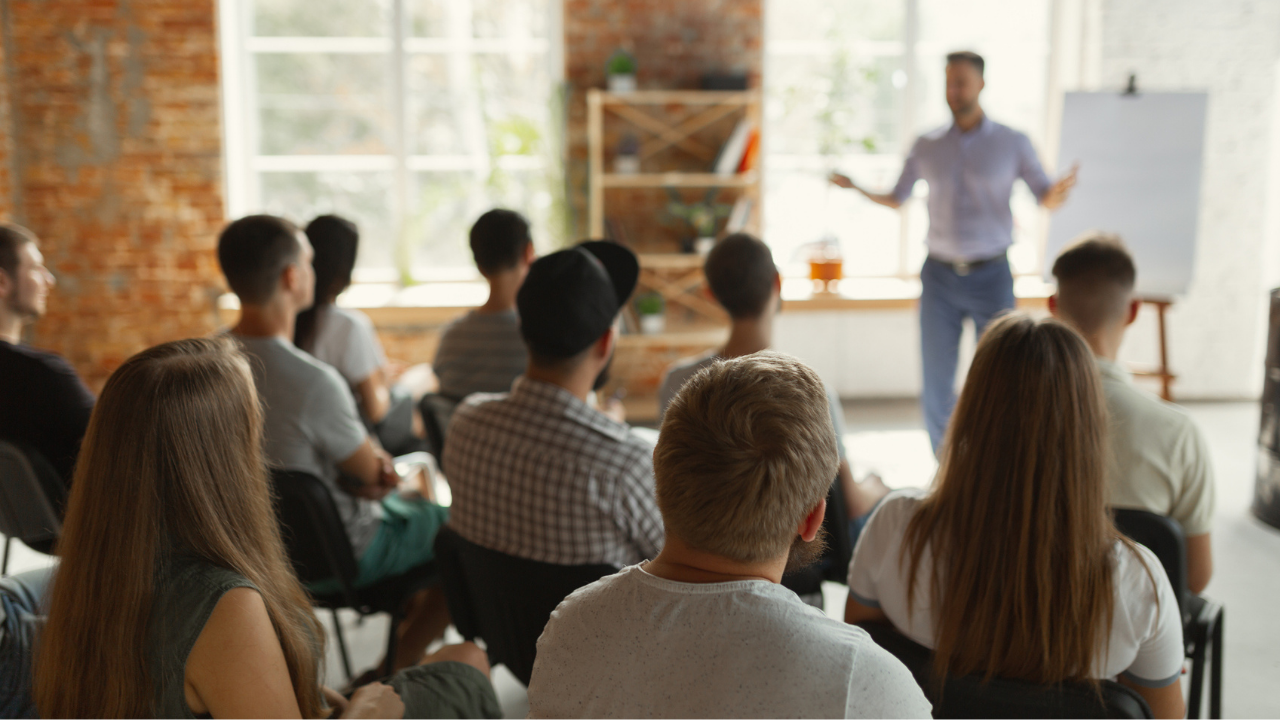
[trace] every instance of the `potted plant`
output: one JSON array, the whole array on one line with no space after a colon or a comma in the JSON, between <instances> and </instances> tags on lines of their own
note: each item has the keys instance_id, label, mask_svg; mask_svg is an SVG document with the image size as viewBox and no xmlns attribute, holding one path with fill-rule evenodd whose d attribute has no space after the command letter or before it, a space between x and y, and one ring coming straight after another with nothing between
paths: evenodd
<instances>
[{"instance_id":1,"label":"potted plant","mask_svg":"<svg viewBox=\"0 0 1280 720\"><path fill-rule=\"evenodd\" d=\"M634 133L627 133L620 139L614 161L614 173L619 174L638 174L640 170L640 141Z\"/></svg>"},{"instance_id":2,"label":"potted plant","mask_svg":"<svg viewBox=\"0 0 1280 720\"><path fill-rule=\"evenodd\" d=\"M686 221L694 233L694 237L686 242L682 249L690 254L694 252L705 256L714 247L716 230L719 221L729 215L732 209L729 205L715 202L714 199L719 192L719 188L710 188L701 200L691 203L686 203L673 188L667 188L670 199L667 208L668 215Z\"/></svg>"},{"instance_id":3,"label":"potted plant","mask_svg":"<svg viewBox=\"0 0 1280 720\"><path fill-rule=\"evenodd\" d=\"M632 92L636 90L636 59L625 50L617 49L606 63L607 86L609 91L619 93Z\"/></svg>"},{"instance_id":4,"label":"potted plant","mask_svg":"<svg viewBox=\"0 0 1280 720\"><path fill-rule=\"evenodd\" d=\"M665 298L657 292L650 292L638 296L635 302L641 332L645 334L659 334L665 331Z\"/></svg>"}]
</instances>

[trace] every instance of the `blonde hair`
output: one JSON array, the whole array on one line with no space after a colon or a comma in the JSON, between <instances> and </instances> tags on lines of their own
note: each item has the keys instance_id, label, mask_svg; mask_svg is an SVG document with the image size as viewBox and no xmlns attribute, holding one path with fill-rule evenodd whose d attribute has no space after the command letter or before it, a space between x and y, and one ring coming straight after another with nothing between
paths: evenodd
<instances>
[{"instance_id":1,"label":"blonde hair","mask_svg":"<svg viewBox=\"0 0 1280 720\"><path fill-rule=\"evenodd\" d=\"M936 632L935 669L939 677L980 673L1044 684L1093 678L1093 664L1110 636L1114 602L1112 551L1120 537L1107 511L1105 408L1095 359L1082 338L1062 322L1011 313L991 324L983 335L950 424L935 485L907 526L902 560L908 563L908 606L915 602L915 581L926 545L932 548L931 583Z\"/></svg>"},{"instance_id":2,"label":"blonde hair","mask_svg":"<svg viewBox=\"0 0 1280 720\"><path fill-rule=\"evenodd\" d=\"M654 457L657 499L667 531L694 548L739 562L758 562L786 555L796 537L799 523L825 498L840 462L825 389L817 374L794 357L774 352L763 352L721 361L701 371L685 384L666 411Z\"/></svg>"},{"instance_id":3,"label":"blonde hair","mask_svg":"<svg viewBox=\"0 0 1280 720\"><path fill-rule=\"evenodd\" d=\"M248 362L226 337L171 342L134 355L110 376L94 409L77 465L59 549L61 560L51 588L48 619L35 655L34 698L42 717L151 717L155 711L155 669L148 634L158 568L172 552L192 553L208 563L240 573L258 588L279 639L303 718L321 716L318 676L325 635L287 559L273 511L267 471L262 454L262 417Z\"/></svg>"}]
</instances>

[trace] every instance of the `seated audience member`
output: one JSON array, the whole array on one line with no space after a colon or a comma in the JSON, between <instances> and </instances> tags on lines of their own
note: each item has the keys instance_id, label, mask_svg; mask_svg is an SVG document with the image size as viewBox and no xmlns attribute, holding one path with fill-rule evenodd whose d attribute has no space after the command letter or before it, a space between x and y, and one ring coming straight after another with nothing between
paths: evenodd
<instances>
[{"instance_id":1,"label":"seated audience member","mask_svg":"<svg viewBox=\"0 0 1280 720\"><path fill-rule=\"evenodd\" d=\"M652 446L632 434L629 427L588 405L588 395L604 381L618 335L617 316L635 287L640 267L633 253L617 244L597 240L549 255L534 262L518 295L521 332L530 352L527 372L515 381L509 394L473 394L455 411L442 463L452 491L450 526L470 542L513 556L556 564L611 564L620 567L654 557L662 547L663 529L653 493Z\"/></svg>"},{"instance_id":2,"label":"seated audience member","mask_svg":"<svg viewBox=\"0 0 1280 720\"><path fill-rule=\"evenodd\" d=\"M22 345L23 329L44 315L48 295L56 281L45 265L35 235L25 228L10 224L0 224L0 374L4 388L0 395L0 439L16 443L28 452L35 451L31 460L52 502L61 511L78 452L95 399L69 364L60 356Z\"/></svg>"},{"instance_id":3,"label":"seated audience member","mask_svg":"<svg viewBox=\"0 0 1280 720\"><path fill-rule=\"evenodd\" d=\"M665 414L667 407L683 385L699 371L721 359L738 357L766 350L771 346L774 320L781 306L781 278L767 245L751 235L739 233L728 236L716 245L706 259L704 271L711 292L731 318L731 334L724 348L700 356L683 360L672 366L663 378L659 393L660 413ZM837 446L840 458L838 473L843 490L854 543L871 510L889 491L877 475L870 475L861 482L856 481L845 455L843 410L838 397L827 387L826 392L832 425L838 439Z\"/></svg>"},{"instance_id":4,"label":"seated audience member","mask_svg":"<svg viewBox=\"0 0 1280 720\"><path fill-rule=\"evenodd\" d=\"M934 668L944 675L986 674L1040 684L1113 678L1139 692L1159 718L1182 718L1184 710L1180 681L1184 652L1177 600L1161 564L1150 551L1124 538L1113 525L1107 510L1105 408L1095 363L1083 339L1062 323L1015 314L993 321L981 338L949 429L934 486L928 493L901 490L890 494L873 514L857 545L849 572L848 622L887 620L908 638L935 650Z\"/></svg>"},{"instance_id":5,"label":"seated audience member","mask_svg":"<svg viewBox=\"0 0 1280 720\"><path fill-rule=\"evenodd\" d=\"M839 459L822 382L813 371L789 356L764 351L718 363L692 377L669 405L654 455L657 494L667 540L656 559L623 570L574 592L556 609L541 637L529 691L530 717L929 717L931 708L909 671L863 631L827 617L779 584L785 568L811 563L823 551L821 533L828 489Z\"/></svg>"},{"instance_id":6,"label":"seated audience member","mask_svg":"<svg viewBox=\"0 0 1280 720\"><path fill-rule=\"evenodd\" d=\"M514 380L524 372L528 357L519 329L516 296L535 257L527 221L519 214L510 210L494 209L482 215L470 229L470 245L476 266L489 285L489 297L485 304L450 324L443 332L433 365L439 384L439 394L457 402L476 392L496 393L509 391Z\"/></svg>"},{"instance_id":7,"label":"seated audience member","mask_svg":"<svg viewBox=\"0 0 1280 720\"><path fill-rule=\"evenodd\" d=\"M325 215L310 221L305 230L314 252L315 287L313 305L299 313L294 333L295 344L319 360L335 368L352 389L364 420L375 430L383 446L396 452L413 451L415 438L413 400L407 391L393 386L388 375L387 360L381 343L369 318L362 312L337 306L336 299L350 285L358 251L359 233L355 223L337 216Z\"/></svg>"},{"instance_id":8,"label":"seated audience member","mask_svg":"<svg viewBox=\"0 0 1280 720\"><path fill-rule=\"evenodd\" d=\"M46 590L55 568L43 568L0 578L0 718L26 718L39 717L35 708L31 684L36 636L44 624Z\"/></svg>"},{"instance_id":9,"label":"seated audience member","mask_svg":"<svg viewBox=\"0 0 1280 720\"><path fill-rule=\"evenodd\" d=\"M471 644L452 647L388 679L359 689L349 700L317 684L326 635L288 561L274 516L262 448L263 419L247 359L228 338L168 342L132 357L109 378L91 422L63 530L61 563L51 586L48 621L40 637L34 677L35 702L43 717L323 717L334 711L342 717L498 717L498 710L482 650Z\"/></svg>"},{"instance_id":10,"label":"seated audience member","mask_svg":"<svg viewBox=\"0 0 1280 720\"><path fill-rule=\"evenodd\" d=\"M240 299L242 315L231 333L251 359L258 392L265 406L265 454L275 467L308 472L319 478L331 491L360 566L356 584L360 588L403 572L432 559L435 533L447 518L448 510L428 500L395 491L400 481L387 454L369 438L347 385L335 369L293 346L294 319L313 299L312 249L306 236L288 221L268 215L244 217L228 225L219 237L219 262L230 286ZM407 617L394 666L410 664L449 624L442 593L428 589ZM315 592L337 592L337 582L312 587Z\"/></svg>"},{"instance_id":11,"label":"seated audience member","mask_svg":"<svg viewBox=\"0 0 1280 720\"><path fill-rule=\"evenodd\" d=\"M1141 303L1133 294L1136 278L1135 263L1118 237L1102 234L1088 235L1064 250L1052 268L1059 285L1049 304L1052 313L1078 330L1094 352L1100 370L1109 413L1108 433L1112 456L1108 469L1111 506L1142 509L1174 518L1186 534L1188 585L1191 592L1200 593L1210 580L1213 568L1210 538L1215 501L1215 481L1207 443L1194 423L1181 409L1133 386L1132 376L1117 363L1117 356L1128 326L1135 321Z\"/></svg>"}]
</instances>

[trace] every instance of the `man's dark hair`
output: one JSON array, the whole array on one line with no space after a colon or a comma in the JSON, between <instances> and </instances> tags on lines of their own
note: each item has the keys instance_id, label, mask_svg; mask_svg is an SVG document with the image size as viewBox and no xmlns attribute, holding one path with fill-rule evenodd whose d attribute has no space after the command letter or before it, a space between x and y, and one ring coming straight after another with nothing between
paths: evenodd
<instances>
[{"instance_id":1,"label":"man's dark hair","mask_svg":"<svg viewBox=\"0 0 1280 720\"><path fill-rule=\"evenodd\" d=\"M517 212L504 209L493 209L480 216L470 230L470 245L476 265L482 274L488 275L511 269L517 266L531 241L528 221Z\"/></svg>"},{"instance_id":2,"label":"man's dark hair","mask_svg":"<svg viewBox=\"0 0 1280 720\"><path fill-rule=\"evenodd\" d=\"M1085 333L1093 333L1123 316L1136 282L1136 267L1132 257L1118 236L1099 232L1088 232L1067 246L1053 263L1052 272L1058 283L1058 304L1062 315Z\"/></svg>"},{"instance_id":3,"label":"man's dark hair","mask_svg":"<svg viewBox=\"0 0 1280 720\"><path fill-rule=\"evenodd\" d=\"M704 272L713 295L733 319L748 319L758 317L764 312L771 297L778 272L768 246L755 237L745 233L735 233L725 238L712 249L704 265Z\"/></svg>"},{"instance_id":4,"label":"man's dark hair","mask_svg":"<svg viewBox=\"0 0 1280 720\"><path fill-rule=\"evenodd\" d=\"M18 250L27 243L38 243L36 236L29 230L19 225L8 223L0 223L0 268L12 278L16 276L19 264Z\"/></svg>"},{"instance_id":5,"label":"man's dark hair","mask_svg":"<svg viewBox=\"0 0 1280 720\"><path fill-rule=\"evenodd\" d=\"M268 215L252 215L237 220L229 224L220 234L218 246L218 258L227 283L244 304L262 304L271 299L277 288L280 276L286 267L298 260L301 250L297 237L299 230L292 222L279 217Z\"/></svg>"},{"instance_id":6,"label":"man's dark hair","mask_svg":"<svg viewBox=\"0 0 1280 720\"><path fill-rule=\"evenodd\" d=\"M985 62L982 56L972 51L959 51L950 53L945 57L948 65L959 62L967 63L976 68L980 76L984 75Z\"/></svg>"}]
</instances>

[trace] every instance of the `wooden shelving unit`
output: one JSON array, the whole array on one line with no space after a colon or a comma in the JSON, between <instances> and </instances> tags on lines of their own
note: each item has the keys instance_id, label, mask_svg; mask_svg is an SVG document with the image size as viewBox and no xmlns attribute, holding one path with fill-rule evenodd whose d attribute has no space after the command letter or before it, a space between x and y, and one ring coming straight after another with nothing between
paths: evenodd
<instances>
[{"instance_id":1,"label":"wooden shelving unit","mask_svg":"<svg viewBox=\"0 0 1280 720\"><path fill-rule=\"evenodd\" d=\"M612 188L735 188L747 193L754 203L753 217L758 219L760 203L760 172L753 170L740 174L724 175L708 172L670 172L619 174L605 172L605 121L607 116L627 123L637 131L650 136L640 145L639 156L641 163L670 148L677 148L703 163L709 170L721 149L696 138L698 132L717 122L735 115L744 116L760 128L761 112L761 96L759 91L639 91L628 93L612 93L593 88L588 92L589 198L589 226L592 237L603 237L605 224L606 190Z\"/></svg>"}]
</instances>

